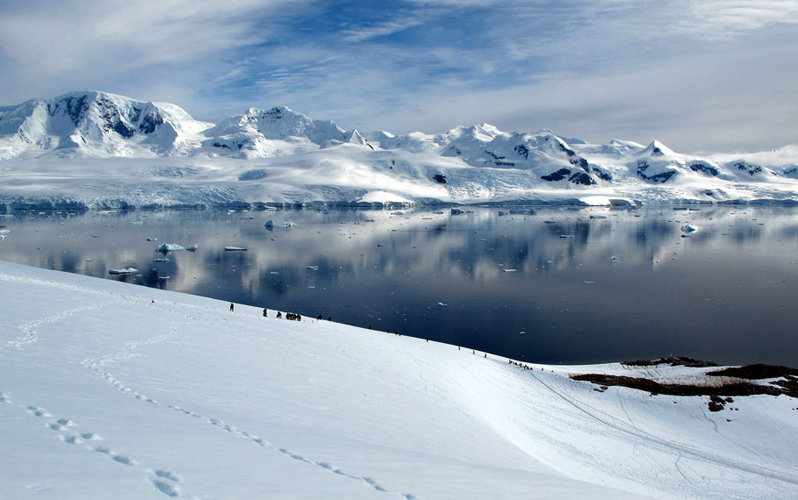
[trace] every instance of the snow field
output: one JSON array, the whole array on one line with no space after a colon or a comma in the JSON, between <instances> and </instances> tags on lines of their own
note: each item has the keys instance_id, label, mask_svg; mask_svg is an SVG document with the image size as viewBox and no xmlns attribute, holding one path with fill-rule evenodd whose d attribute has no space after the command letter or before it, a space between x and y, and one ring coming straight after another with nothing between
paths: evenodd
<instances>
[{"instance_id":1,"label":"snow field","mask_svg":"<svg viewBox=\"0 0 798 500\"><path fill-rule=\"evenodd\" d=\"M622 365L558 368L534 365L527 371L501 358L463 348L311 319L312 310L300 322L261 317L262 309L237 304L235 312L215 300L0 262L0 288L3 292L0 352L0 483L7 498L245 498L518 498L790 498L798 495L796 401L785 397L735 398L734 409L709 414L705 398L676 398L611 387L604 392L566 377L569 372L600 371L623 374Z\"/></svg>"}]
</instances>

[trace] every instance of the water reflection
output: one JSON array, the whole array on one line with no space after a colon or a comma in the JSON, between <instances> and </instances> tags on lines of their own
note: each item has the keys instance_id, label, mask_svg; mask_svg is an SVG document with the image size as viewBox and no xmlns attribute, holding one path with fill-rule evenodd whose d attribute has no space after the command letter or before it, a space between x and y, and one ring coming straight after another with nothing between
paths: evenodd
<instances>
[{"instance_id":1,"label":"water reflection","mask_svg":"<svg viewBox=\"0 0 798 500\"><path fill-rule=\"evenodd\" d=\"M448 210L372 211L338 210L323 211L233 212L202 211L44 216L28 215L5 219L9 237L0 242L0 259L107 278L109 270L135 266L141 272L113 279L313 316L321 314L334 320L458 344L531 361L575 363L685 355L730 363L765 362L798 366L792 304L795 295L798 225L795 210L774 208L678 210L663 208L642 211L527 209L512 214L489 208L474 208L457 215ZM155 252L161 242L198 247L197 251ZM698 231L684 230L688 223Z\"/></svg>"}]
</instances>

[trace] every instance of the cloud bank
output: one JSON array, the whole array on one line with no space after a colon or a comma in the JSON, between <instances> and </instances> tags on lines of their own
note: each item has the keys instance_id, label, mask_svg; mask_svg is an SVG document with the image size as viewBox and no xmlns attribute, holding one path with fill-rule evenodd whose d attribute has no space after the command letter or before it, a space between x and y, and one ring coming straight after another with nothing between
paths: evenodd
<instances>
[{"instance_id":1,"label":"cloud bank","mask_svg":"<svg viewBox=\"0 0 798 500\"><path fill-rule=\"evenodd\" d=\"M222 3L204 0L110 0L97 6L76 0L33 0L18 4L0 3L0 92L4 106L78 89L100 89L140 99L175 102L200 119L215 121L250 108L284 104L316 118L333 118L345 127L372 130L441 132L456 125L491 122L503 129L529 131L544 128L598 142L620 137L644 143L656 138L682 152L765 150L798 142L796 72L798 56L798 1L647 0L469 1L386 0L378 6L366 1L282 0L239 0Z\"/></svg>"}]
</instances>

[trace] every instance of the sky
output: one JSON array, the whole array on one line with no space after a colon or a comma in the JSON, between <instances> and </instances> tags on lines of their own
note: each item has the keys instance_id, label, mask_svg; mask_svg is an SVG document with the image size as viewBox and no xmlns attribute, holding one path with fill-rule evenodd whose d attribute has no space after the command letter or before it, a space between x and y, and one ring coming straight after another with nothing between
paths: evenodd
<instances>
[{"instance_id":1,"label":"sky","mask_svg":"<svg viewBox=\"0 0 798 500\"><path fill-rule=\"evenodd\" d=\"M215 122L253 108L286 105L315 119L331 119L347 130L440 133L459 125L491 123L506 131L532 132L546 127L565 137L578 137L597 144L620 138L645 143L656 139L684 153L762 151L798 142L798 1L784 0L379 0L157 0L0 0L0 106L87 89L102 90L142 100L176 103L198 119Z\"/></svg>"}]
</instances>

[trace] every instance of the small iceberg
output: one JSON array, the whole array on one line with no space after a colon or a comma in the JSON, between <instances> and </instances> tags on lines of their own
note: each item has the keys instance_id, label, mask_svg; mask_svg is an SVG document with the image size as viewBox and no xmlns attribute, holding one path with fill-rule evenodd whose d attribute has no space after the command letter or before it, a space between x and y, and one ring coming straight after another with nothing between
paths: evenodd
<instances>
[{"instance_id":1,"label":"small iceberg","mask_svg":"<svg viewBox=\"0 0 798 500\"><path fill-rule=\"evenodd\" d=\"M139 272L139 270L135 268L131 267L127 267L129 268L111 269L109 270L109 274L114 275L126 275L135 274Z\"/></svg>"},{"instance_id":2,"label":"small iceberg","mask_svg":"<svg viewBox=\"0 0 798 500\"><path fill-rule=\"evenodd\" d=\"M165 254L177 251L185 250L185 248L178 244L163 243L156 248L156 251Z\"/></svg>"},{"instance_id":3,"label":"small iceberg","mask_svg":"<svg viewBox=\"0 0 798 500\"><path fill-rule=\"evenodd\" d=\"M437 305L439 307L446 307L449 305L447 304L442 302L438 302Z\"/></svg>"},{"instance_id":4,"label":"small iceberg","mask_svg":"<svg viewBox=\"0 0 798 500\"><path fill-rule=\"evenodd\" d=\"M309 270L317 271L319 270L319 266L317 265L310 265L305 268Z\"/></svg>"},{"instance_id":5,"label":"small iceberg","mask_svg":"<svg viewBox=\"0 0 798 500\"><path fill-rule=\"evenodd\" d=\"M224 249L226 251L246 251L247 249L243 247L231 246L225 246Z\"/></svg>"},{"instance_id":6,"label":"small iceberg","mask_svg":"<svg viewBox=\"0 0 798 500\"><path fill-rule=\"evenodd\" d=\"M699 229L698 227L690 224L686 224L681 227L681 229L682 233L687 234L691 234L698 231Z\"/></svg>"},{"instance_id":7,"label":"small iceberg","mask_svg":"<svg viewBox=\"0 0 798 500\"><path fill-rule=\"evenodd\" d=\"M199 248L198 245L195 244L185 248L185 250L192 252L194 252Z\"/></svg>"}]
</instances>

